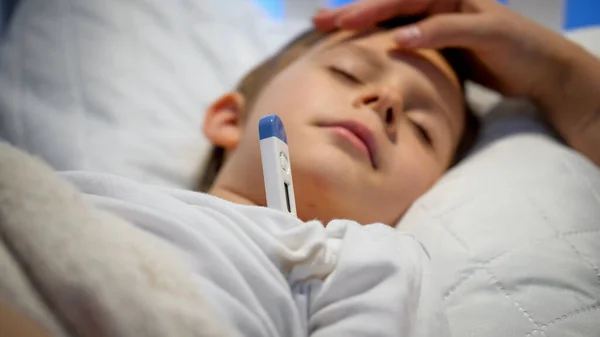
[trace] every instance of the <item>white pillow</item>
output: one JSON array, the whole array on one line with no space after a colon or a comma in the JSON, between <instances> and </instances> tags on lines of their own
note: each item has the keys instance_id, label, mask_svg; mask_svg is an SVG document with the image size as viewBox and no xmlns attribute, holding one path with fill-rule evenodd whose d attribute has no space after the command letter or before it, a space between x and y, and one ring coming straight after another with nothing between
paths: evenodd
<instances>
[{"instance_id":1,"label":"white pillow","mask_svg":"<svg viewBox=\"0 0 600 337\"><path fill-rule=\"evenodd\" d=\"M76 0L20 0L6 35L0 44L0 138L41 157L56 169L63 170L76 169L109 172L149 183L185 188L194 188L208 145L200 131L205 108L217 96L233 88L241 76L301 28L297 23L270 23L265 15L248 0L199 1L123 0L82 1Z\"/></svg>"},{"instance_id":2,"label":"white pillow","mask_svg":"<svg viewBox=\"0 0 600 337\"><path fill-rule=\"evenodd\" d=\"M446 176L411 208L397 228L415 234L429 252L433 263L431 280L440 287L453 336L479 336L494 337L517 336L597 336L600 329L600 169L582 156L558 142L535 117L535 110L529 103L505 100L486 116L483 134L473 154ZM600 29L588 29L570 35L591 49L598 48L600 41Z\"/></svg>"}]
</instances>

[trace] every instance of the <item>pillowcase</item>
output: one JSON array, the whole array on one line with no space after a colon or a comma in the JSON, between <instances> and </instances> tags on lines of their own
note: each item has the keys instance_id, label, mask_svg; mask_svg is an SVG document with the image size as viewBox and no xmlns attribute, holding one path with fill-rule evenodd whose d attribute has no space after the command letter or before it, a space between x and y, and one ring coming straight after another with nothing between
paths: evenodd
<instances>
[{"instance_id":1,"label":"pillowcase","mask_svg":"<svg viewBox=\"0 0 600 337\"><path fill-rule=\"evenodd\" d=\"M113 0L93 1L63 0L20 0L0 44L0 138L41 157L57 170L89 170L117 174L148 183L190 189L195 187L208 145L200 130L206 106L221 94L233 88L240 77L303 27L295 23L270 22L266 14L247 0L200 1Z\"/></svg>"}]
</instances>

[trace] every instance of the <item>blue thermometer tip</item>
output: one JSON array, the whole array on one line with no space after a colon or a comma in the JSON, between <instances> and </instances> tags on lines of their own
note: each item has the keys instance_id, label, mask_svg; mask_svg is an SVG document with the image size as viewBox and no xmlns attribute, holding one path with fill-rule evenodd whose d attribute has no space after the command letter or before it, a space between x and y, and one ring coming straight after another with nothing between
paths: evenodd
<instances>
[{"instance_id":1,"label":"blue thermometer tip","mask_svg":"<svg viewBox=\"0 0 600 337\"><path fill-rule=\"evenodd\" d=\"M277 137L287 145L287 138L285 130L282 122L280 118L276 115L269 115L260 119L259 124L259 138L260 140L272 137Z\"/></svg>"}]
</instances>

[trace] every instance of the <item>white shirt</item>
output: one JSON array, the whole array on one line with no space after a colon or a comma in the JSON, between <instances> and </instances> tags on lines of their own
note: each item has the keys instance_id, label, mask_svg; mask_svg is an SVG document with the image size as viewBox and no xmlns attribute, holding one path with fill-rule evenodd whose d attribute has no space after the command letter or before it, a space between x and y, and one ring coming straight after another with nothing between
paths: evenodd
<instances>
[{"instance_id":1,"label":"white shirt","mask_svg":"<svg viewBox=\"0 0 600 337\"><path fill-rule=\"evenodd\" d=\"M439 313L422 315L419 306L423 301L423 284L428 257L422 246L411 237L383 224L362 226L352 221L336 220L325 226L318 221L304 222L286 213L261 207L234 204L206 194L141 185L118 177L91 173L74 172L62 175L73 183L98 207L114 214L169 243L191 270L194 280L218 315L241 336L315 336L442 336L447 334L446 320Z\"/></svg>"}]
</instances>

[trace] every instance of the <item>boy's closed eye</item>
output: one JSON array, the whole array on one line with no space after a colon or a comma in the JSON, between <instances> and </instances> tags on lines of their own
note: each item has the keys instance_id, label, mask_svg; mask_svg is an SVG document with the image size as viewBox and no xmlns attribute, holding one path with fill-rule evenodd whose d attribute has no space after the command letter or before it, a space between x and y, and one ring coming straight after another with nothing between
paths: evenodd
<instances>
[{"instance_id":1,"label":"boy's closed eye","mask_svg":"<svg viewBox=\"0 0 600 337\"><path fill-rule=\"evenodd\" d=\"M362 80L361 80L355 75L350 71L346 71L341 67L337 66L333 65L335 66L329 66L328 69L335 77L342 80L346 83L357 85L364 84Z\"/></svg>"},{"instance_id":2,"label":"boy's closed eye","mask_svg":"<svg viewBox=\"0 0 600 337\"><path fill-rule=\"evenodd\" d=\"M430 131L421 124L412 120L410 122L413 127L414 131L415 129L416 134L420 141L427 145L427 147L432 148L434 147L433 141L431 135L430 136Z\"/></svg>"},{"instance_id":3,"label":"boy's closed eye","mask_svg":"<svg viewBox=\"0 0 600 337\"><path fill-rule=\"evenodd\" d=\"M382 60L378 60L379 56L373 54L369 49L351 44L338 44L324 50L318 57L328 69L341 72L340 75L349 75L363 84L376 81L381 78L387 65Z\"/></svg>"}]
</instances>

